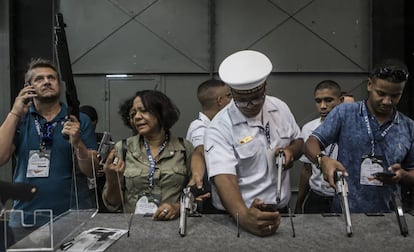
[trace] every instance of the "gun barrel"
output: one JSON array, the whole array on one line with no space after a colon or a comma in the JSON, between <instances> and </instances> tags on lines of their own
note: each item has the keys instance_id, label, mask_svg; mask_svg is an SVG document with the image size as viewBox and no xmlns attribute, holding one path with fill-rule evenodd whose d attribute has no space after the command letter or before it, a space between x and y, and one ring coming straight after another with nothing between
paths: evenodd
<instances>
[{"instance_id":1,"label":"gun barrel","mask_svg":"<svg viewBox=\"0 0 414 252\"><path fill-rule=\"evenodd\" d=\"M281 200L281 190L282 178L283 164L284 154L283 150L281 150L278 155L276 159L277 163L277 170L278 168L277 175L277 183L276 200L277 204L279 204Z\"/></svg>"},{"instance_id":2,"label":"gun barrel","mask_svg":"<svg viewBox=\"0 0 414 252\"><path fill-rule=\"evenodd\" d=\"M342 211L344 215L346 226L347 237L351 237L352 235L352 229L351 216L349 208L348 195L348 188L347 183L344 176L343 176L342 172L338 171L335 172L335 177L337 190L337 194L340 196L341 200L341 205Z\"/></svg>"},{"instance_id":3,"label":"gun barrel","mask_svg":"<svg viewBox=\"0 0 414 252\"><path fill-rule=\"evenodd\" d=\"M186 195L184 194L183 193L180 199L180 214L179 229L179 233L181 237L184 237L186 235L187 219L187 213L185 203L186 205L186 198L185 200Z\"/></svg>"},{"instance_id":4,"label":"gun barrel","mask_svg":"<svg viewBox=\"0 0 414 252\"><path fill-rule=\"evenodd\" d=\"M408 234L408 228L404 214L400 197L398 193L394 191L392 196L396 215L400 230L401 236L402 234L405 238Z\"/></svg>"},{"instance_id":5,"label":"gun barrel","mask_svg":"<svg viewBox=\"0 0 414 252\"><path fill-rule=\"evenodd\" d=\"M348 203L348 197L345 195L341 196L343 197L344 204L345 216L346 226L346 230L348 237L351 237L353 232L352 229L351 216Z\"/></svg>"}]
</instances>

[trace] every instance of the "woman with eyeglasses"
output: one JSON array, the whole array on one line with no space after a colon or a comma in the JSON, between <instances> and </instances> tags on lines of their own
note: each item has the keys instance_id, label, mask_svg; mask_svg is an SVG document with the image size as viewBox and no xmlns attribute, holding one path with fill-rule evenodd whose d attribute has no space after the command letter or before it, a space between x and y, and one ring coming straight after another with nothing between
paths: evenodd
<instances>
[{"instance_id":1,"label":"woman with eyeglasses","mask_svg":"<svg viewBox=\"0 0 414 252\"><path fill-rule=\"evenodd\" d=\"M335 187L334 173L337 169L345 174L348 185L349 194L348 198L351 213L379 213L392 211L390 204L394 192L398 193L400 184L414 186L414 121L398 111L396 107L399 102L408 79L408 71L405 64L397 60L387 59L376 65L369 75L367 85L368 99L358 102L341 104L333 109L326 118L325 122L315 130L306 142L305 151L306 156L321 169L325 177L332 187ZM336 160L322 154L321 149L333 143L338 143L338 156ZM334 211L341 211L340 200L337 196L334 200Z\"/></svg>"},{"instance_id":2,"label":"woman with eyeglasses","mask_svg":"<svg viewBox=\"0 0 414 252\"><path fill-rule=\"evenodd\" d=\"M179 198L184 188L187 184L191 175L190 168L190 162L193 149L191 143L184 139L171 135L170 129L177 121L179 117L179 110L166 95L159 91L153 90L144 90L136 93L133 99L132 107L122 106L129 111L129 117L137 134L115 144L115 148L110 154L104 166L104 171L106 175L106 183L103 194L103 199L108 209L115 211L121 209L127 212L146 215L151 215L154 220L170 220L178 217L180 210Z\"/></svg>"}]
</instances>

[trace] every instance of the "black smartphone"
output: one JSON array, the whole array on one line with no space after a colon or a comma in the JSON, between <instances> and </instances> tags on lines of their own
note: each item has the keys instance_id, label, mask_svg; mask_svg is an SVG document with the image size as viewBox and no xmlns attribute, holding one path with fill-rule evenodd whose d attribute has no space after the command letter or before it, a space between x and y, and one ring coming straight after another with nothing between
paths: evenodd
<instances>
[{"instance_id":1,"label":"black smartphone","mask_svg":"<svg viewBox=\"0 0 414 252\"><path fill-rule=\"evenodd\" d=\"M33 98L28 98L24 100L24 103L27 104L31 101L33 101ZM28 86L32 86L31 85L30 81L27 81L24 85L24 87ZM30 92L30 94L33 94L33 92Z\"/></svg>"},{"instance_id":2,"label":"black smartphone","mask_svg":"<svg viewBox=\"0 0 414 252\"><path fill-rule=\"evenodd\" d=\"M375 176L373 177L376 178L390 178L396 175L394 174L396 173L386 172L378 172L371 175Z\"/></svg>"},{"instance_id":3,"label":"black smartphone","mask_svg":"<svg viewBox=\"0 0 414 252\"><path fill-rule=\"evenodd\" d=\"M278 205L273 203L266 203L262 205L258 208L262 211L273 212L278 211Z\"/></svg>"}]
</instances>

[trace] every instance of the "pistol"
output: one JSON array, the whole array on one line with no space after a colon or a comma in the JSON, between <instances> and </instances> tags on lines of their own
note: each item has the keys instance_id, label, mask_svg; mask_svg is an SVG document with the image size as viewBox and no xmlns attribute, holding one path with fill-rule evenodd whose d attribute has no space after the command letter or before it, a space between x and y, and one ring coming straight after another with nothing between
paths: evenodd
<instances>
[{"instance_id":1,"label":"pistol","mask_svg":"<svg viewBox=\"0 0 414 252\"><path fill-rule=\"evenodd\" d=\"M342 212L344 215L346 226L347 237L351 237L353 232L352 230L352 226L350 212L349 208L348 195L349 191L348 190L348 186L345 177L341 171L335 171L334 176L334 177L336 183L337 193L340 197Z\"/></svg>"},{"instance_id":2,"label":"pistol","mask_svg":"<svg viewBox=\"0 0 414 252\"><path fill-rule=\"evenodd\" d=\"M283 150L280 150L277 157L276 158L276 168L278 169L277 178L277 184L276 199L276 203L279 204L280 204L281 198L281 189L282 177L283 165L284 157L285 155Z\"/></svg>"},{"instance_id":3,"label":"pistol","mask_svg":"<svg viewBox=\"0 0 414 252\"><path fill-rule=\"evenodd\" d=\"M107 132L104 132L103 136L99 145L97 152L97 156L99 160L99 164L102 165L105 163L108 157L110 152L114 146L114 143L111 138L111 133Z\"/></svg>"},{"instance_id":4,"label":"pistol","mask_svg":"<svg viewBox=\"0 0 414 252\"><path fill-rule=\"evenodd\" d=\"M180 198L180 211L179 232L180 236L183 237L186 235L187 229L187 217L196 216L196 217L200 217L201 216L197 211L197 203L195 202L195 198L206 193L203 189L198 189L195 184L192 186L187 186L187 187L183 189L183 192Z\"/></svg>"},{"instance_id":5,"label":"pistol","mask_svg":"<svg viewBox=\"0 0 414 252\"><path fill-rule=\"evenodd\" d=\"M405 237L408 235L408 228L404 214L402 206L402 202L399 194L395 191L393 191L392 197L394 208L399 226L401 235Z\"/></svg>"}]
</instances>

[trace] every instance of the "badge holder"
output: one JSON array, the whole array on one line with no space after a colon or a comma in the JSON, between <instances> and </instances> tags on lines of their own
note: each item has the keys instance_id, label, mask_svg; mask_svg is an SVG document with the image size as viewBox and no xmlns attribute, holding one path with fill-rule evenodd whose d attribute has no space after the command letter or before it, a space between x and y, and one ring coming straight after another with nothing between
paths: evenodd
<instances>
[{"instance_id":1,"label":"badge holder","mask_svg":"<svg viewBox=\"0 0 414 252\"><path fill-rule=\"evenodd\" d=\"M25 212L22 210L2 210L2 214L3 224L1 228L3 234L0 238L5 245L5 251L54 251L59 250L60 246L66 242L79 232L86 222L93 218L98 212L97 194L96 181L94 190L88 190L86 183L86 178L83 177L85 185L82 190L78 185L80 180L76 174L72 179L70 208L62 214L55 216L52 209L38 209L31 213ZM15 197L9 197L8 199L21 200ZM88 200L84 200L86 195ZM93 176L96 178L95 171ZM75 170L73 174L77 173Z\"/></svg>"}]
</instances>

